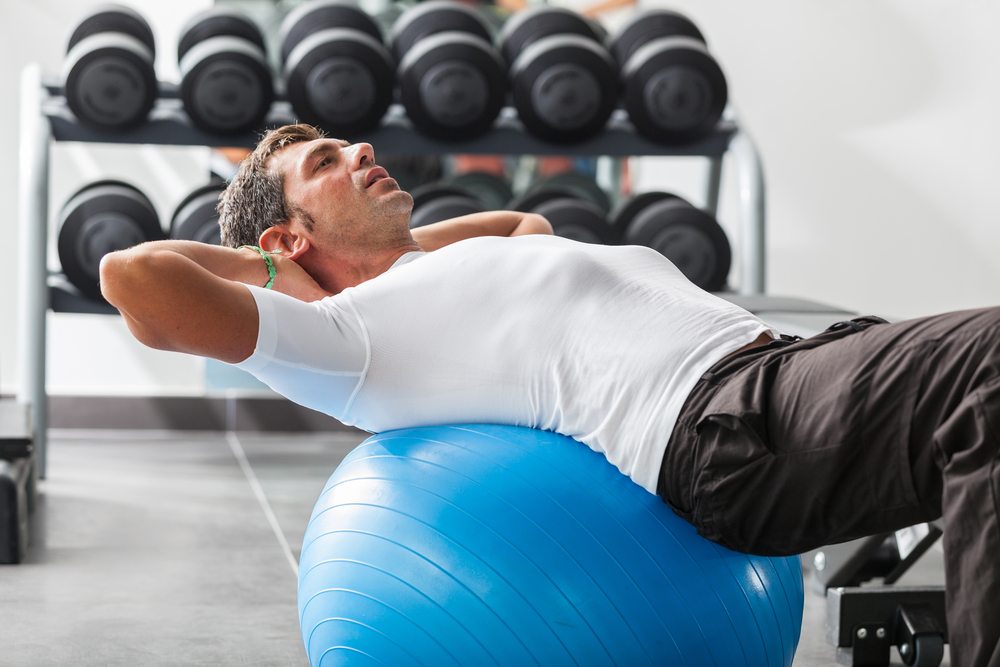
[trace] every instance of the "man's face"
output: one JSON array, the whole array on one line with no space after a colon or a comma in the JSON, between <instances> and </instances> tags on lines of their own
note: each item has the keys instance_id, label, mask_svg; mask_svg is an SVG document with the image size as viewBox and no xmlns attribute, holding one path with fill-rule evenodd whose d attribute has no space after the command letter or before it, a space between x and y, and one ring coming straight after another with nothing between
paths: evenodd
<instances>
[{"instance_id":1,"label":"man's face","mask_svg":"<svg viewBox=\"0 0 1000 667\"><path fill-rule=\"evenodd\" d=\"M283 174L284 192L293 214L290 224L295 230L307 236L320 252L354 247L362 251L392 243L408 232L408 223L413 201L411 196L402 190L383 168L376 165L372 146L366 143L351 144L338 139L319 139L289 145L273 155L270 167ZM305 211L315 224L314 230L306 230L298 211Z\"/></svg>"}]
</instances>

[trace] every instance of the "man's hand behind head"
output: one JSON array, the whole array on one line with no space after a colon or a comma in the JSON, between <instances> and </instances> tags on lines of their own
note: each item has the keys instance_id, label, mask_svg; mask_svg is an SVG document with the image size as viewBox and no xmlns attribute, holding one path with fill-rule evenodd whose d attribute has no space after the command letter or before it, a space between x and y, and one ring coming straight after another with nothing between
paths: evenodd
<instances>
[{"instance_id":1,"label":"man's hand behind head","mask_svg":"<svg viewBox=\"0 0 1000 667\"><path fill-rule=\"evenodd\" d=\"M332 293L322 289L313 277L295 261L280 254L272 254L271 258L276 270L275 280L272 289L306 302L316 301L332 295Z\"/></svg>"}]
</instances>

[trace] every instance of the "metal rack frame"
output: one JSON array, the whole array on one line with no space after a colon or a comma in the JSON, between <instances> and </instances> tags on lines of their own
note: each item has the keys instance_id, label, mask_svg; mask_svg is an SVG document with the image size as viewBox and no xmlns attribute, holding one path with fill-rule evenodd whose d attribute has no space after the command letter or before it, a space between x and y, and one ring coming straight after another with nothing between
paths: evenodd
<instances>
[{"instance_id":1,"label":"metal rack frame","mask_svg":"<svg viewBox=\"0 0 1000 667\"><path fill-rule=\"evenodd\" d=\"M116 313L113 308L84 299L56 273L50 273L47 267L50 143L59 141L133 144L254 147L259 137L251 133L234 137L209 134L192 126L184 113L174 84L160 83L159 96L147 122L129 130L105 132L79 124L68 109L59 81L44 78L39 65L30 65L22 72L21 89L19 168L19 325L20 345L17 399L33 407L39 475L45 477L47 459L46 322L47 312ZM751 139L730 114L711 134L698 142L681 147L652 143L636 133L621 110L616 111L605 130L596 137L571 145L549 144L525 132L512 108L505 109L490 132L473 140L450 143L437 142L414 132L399 104L393 106L379 127L367 135L367 141L378 146L391 146L394 153L425 154L509 154L630 157L635 156L696 156L709 158L705 193L706 211L717 212L724 154L736 160L740 207L740 294L756 295L765 293L765 204L763 172L760 157ZM280 100L274 103L266 124L282 124L293 120L289 103Z\"/></svg>"}]
</instances>

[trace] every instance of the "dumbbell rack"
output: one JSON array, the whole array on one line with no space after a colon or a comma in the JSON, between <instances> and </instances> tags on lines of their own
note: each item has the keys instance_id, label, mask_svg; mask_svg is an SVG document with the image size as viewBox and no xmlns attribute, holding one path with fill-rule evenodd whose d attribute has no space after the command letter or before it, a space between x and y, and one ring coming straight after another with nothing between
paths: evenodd
<instances>
[{"instance_id":1,"label":"dumbbell rack","mask_svg":"<svg viewBox=\"0 0 1000 667\"><path fill-rule=\"evenodd\" d=\"M47 266L49 173L50 142L75 142L202 146L255 146L258 137L251 133L233 138L209 134L192 126L183 112L176 85L161 82L159 96L147 123L129 130L111 132L101 131L79 124L68 109L59 81L44 78L38 65L29 65L22 73L19 166L20 286L19 311L20 361L17 399L33 407L39 475L45 476L47 435L46 348L46 312L117 314L112 307L83 298L58 272L50 272ZM549 144L526 133L511 109L505 109L490 133L472 140L445 144L415 133L400 106L394 104L378 129L368 133L366 140L383 150L390 145L395 154L501 154L599 156L695 156L709 158L705 195L706 210L715 215L718 206L723 156L728 153L735 159L739 183L741 241L740 246L741 268L739 293L753 295L764 294L765 240L765 203L762 167L756 147L730 114L711 134L700 141L683 147L655 144L637 135L621 111L615 113L604 132L592 139L571 145ZM266 123L276 125L293 121L289 103L279 100L273 106Z\"/></svg>"}]
</instances>

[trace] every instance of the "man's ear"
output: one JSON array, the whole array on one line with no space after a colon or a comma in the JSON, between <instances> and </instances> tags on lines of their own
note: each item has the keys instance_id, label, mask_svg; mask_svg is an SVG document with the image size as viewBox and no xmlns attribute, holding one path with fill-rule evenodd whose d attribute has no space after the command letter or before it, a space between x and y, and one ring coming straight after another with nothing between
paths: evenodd
<instances>
[{"instance_id":1,"label":"man's ear","mask_svg":"<svg viewBox=\"0 0 1000 667\"><path fill-rule=\"evenodd\" d=\"M286 223L280 223L270 227L261 234L259 244L261 248L270 252L277 252L290 259L295 260L310 249L311 244L308 238L292 230L290 225Z\"/></svg>"}]
</instances>

